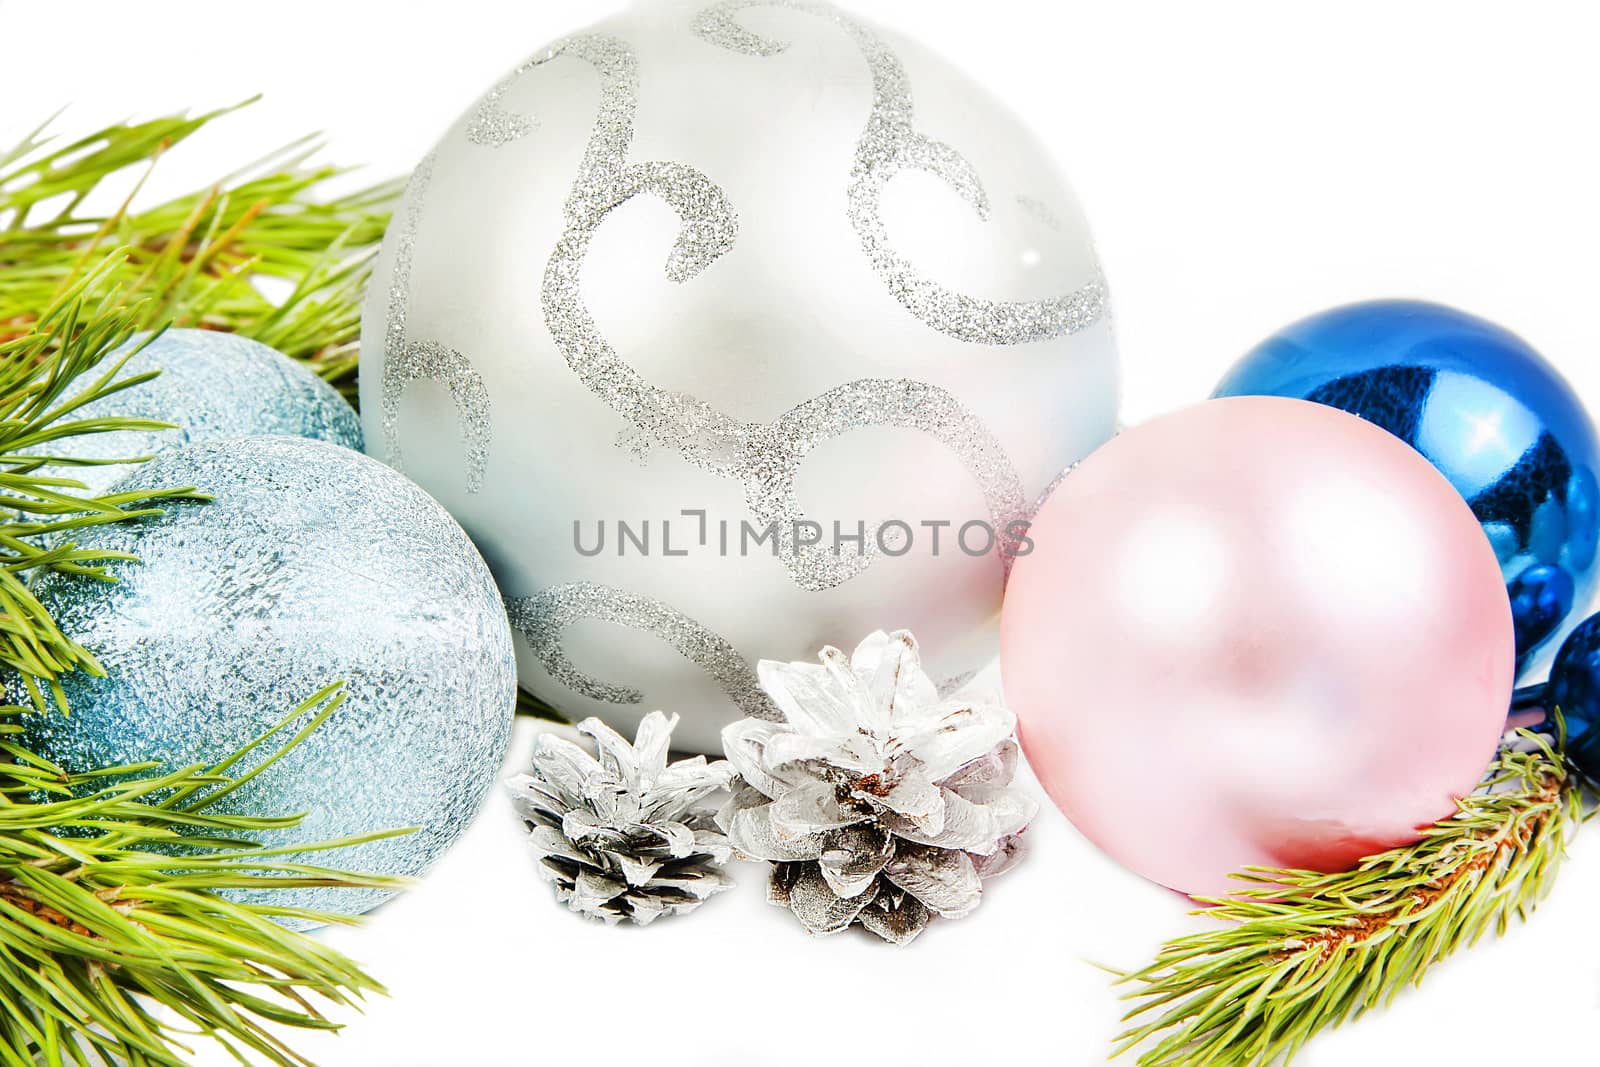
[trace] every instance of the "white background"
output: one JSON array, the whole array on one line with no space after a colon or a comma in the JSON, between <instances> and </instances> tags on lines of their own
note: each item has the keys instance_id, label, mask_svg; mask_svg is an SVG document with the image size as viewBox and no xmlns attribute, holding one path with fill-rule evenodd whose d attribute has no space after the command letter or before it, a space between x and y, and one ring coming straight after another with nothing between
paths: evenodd
<instances>
[{"instance_id":1,"label":"white background","mask_svg":"<svg viewBox=\"0 0 1600 1067\"><path fill-rule=\"evenodd\" d=\"M1126 371L1126 417L1132 422L1204 397L1230 361L1278 326L1324 306L1377 296L1420 296L1467 308L1522 333L1600 405L1600 166L1598 20L1582 4L1354 1L1336 4L1103 2L852 0L857 11L916 35L986 83L1030 122L1060 157L1089 214L1112 289ZM1035 825L1032 860L996 887L979 913L897 953L852 936L814 943L761 898L759 869L692 919L638 931L590 927L558 909L535 878L504 800L495 795L471 833L422 887L374 917L367 929L330 935L389 984L393 998L376 1001L340 1035L297 1039L308 1055L329 1067L633 1062L657 1065L870 1063L877 1067L1101 1062L1118 1010L1103 976L1085 961L1138 965L1163 938L1195 927L1178 900L1114 868L1050 810ZM106 120L229 103L260 91L267 99L175 152L151 185L157 195L183 190L310 129L326 130L337 160L368 163L372 178L405 172L448 122L515 61L617 5L569 0L511 4L360 5L279 1L269 5L0 3L0 139L8 143L66 103L62 130L78 133ZM1533 923L1433 971L1426 985L1385 1012L1316 1041L1300 1061L1308 1065L1510 1062L1528 1057L1590 1061L1600 1008L1600 855L1590 837ZM531 735L523 724L511 760L524 758Z\"/></svg>"}]
</instances>

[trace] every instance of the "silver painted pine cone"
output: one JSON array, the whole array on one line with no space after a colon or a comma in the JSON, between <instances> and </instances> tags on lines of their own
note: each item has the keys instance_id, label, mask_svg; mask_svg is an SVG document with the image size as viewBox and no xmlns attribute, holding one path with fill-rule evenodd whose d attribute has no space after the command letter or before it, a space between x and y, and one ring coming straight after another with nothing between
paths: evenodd
<instances>
[{"instance_id":1,"label":"silver painted pine cone","mask_svg":"<svg viewBox=\"0 0 1600 1067\"><path fill-rule=\"evenodd\" d=\"M768 898L789 909L814 934L832 934L858 924L887 941L906 944L936 916L961 917L979 904L983 878L1002 872L1018 856L1020 834L1037 812L1038 803L1010 786L1018 760L1013 713L999 704L942 699L922 667L915 638L907 631L877 632L865 639L850 657L830 646L821 650L821 664L760 662L760 682L788 721L779 723L747 718L724 729L726 755L740 776L717 819L738 854L774 862Z\"/></svg>"},{"instance_id":2,"label":"silver painted pine cone","mask_svg":"<svg viewBox=\"0 0 1600 1067\"><path fill-rule=\"evenodd\" d=\"M613 924L625 918L644 926L663 914L689 912L710 896L731 887L732 881L721 869L731 855L728 841L716 826L709 796L728 787L733 772L726 761L707 762L703 755L667 764L670 737L679 718L656 711L642 719L634 745L594 717L577 724L577 729L595 740L598 760L575 743L549 733L536 739L531 772L507 781L516 812L525 821L541 872L572 911Z\"/></svg>"}]
</instances>

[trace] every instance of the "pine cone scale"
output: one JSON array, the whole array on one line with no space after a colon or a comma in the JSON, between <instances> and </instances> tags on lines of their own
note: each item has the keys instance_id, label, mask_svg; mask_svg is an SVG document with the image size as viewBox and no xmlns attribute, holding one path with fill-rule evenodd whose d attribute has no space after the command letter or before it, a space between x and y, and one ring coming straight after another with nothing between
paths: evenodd
<instances>
[{"instance_id":1,"label":"pine cone scale","mask_svg":"<svg viewBox=\"0 0 1600 1067\"><path fill-rule=\"evenodd\" d=\"M754 859L778 862L813 860L819 858L827 840L826 832L801 835L780 833L772 818L772 803L739 809L731 813L725 807L719 818L731 844L740 853Z\"/></svg>"},{"instance_id":2,"label":"pine cone scale","mask_svg":"<svg viewBox=\"0 0 1600 1067\"><path fill-rule=\"evenodd\" d=\"M792 835L797 836L845 827L867 821L872 817L870 810L866 811L840 803L837 787L825 781L814 780L786 792L772 803L769 817L776 833L782 836Z\"/></svg>"},{"instance_id":3,"label":"pine cone scale","mask_svg":"<svg viewBox=\"0 0 1600 1067\"><path fill-rule=\"evenodd\" d=\"M819 870L832 891L841 898L854 898L868 892L896 854L896 842L892 836L870 827L851 827L829 836L817 859Z\"/></svg>"},{"instance_id":4,"label":"pine cone scale","mask_svg":"<svg viewBox=\"0 0 1600 1067\"><path fill-rule=\"evenodd\" d=\"M981 892L981 881L971 856L965 852L914 846L899 848L894 858L884 869L885 878L920 901L930 910L947 917L961 917L977 907Z\"/></svg>"},{"instance_id":5,"label":"pine cone scale","mask_svg":"<svg viewBox=\"0 0 1600 1067\"><path fill-rule=\"evenodd\" d=\"M1008 740L1015 733L1015 717L1008 710L1001 714L988 714L989 709L973 705L962 705L947 713L923 732L907 739L904 744L905 753L920 761L930 777L941 780L949 777L974 760L982 759Z\"/></svg>"},{"instance_id":6,"label":"pine cone scale","mask_svg":"<svg viewBox=\"0 0 1600 1067\"><path fill-rule=\"evenodd\" d=\"M873 899L869 893L854 897L840 897L831 890L817 865L804 865L787 889L788 906L810 932L821 935L839 933L850 927L862 911Z\"/></svg>"},{"instance_id":7,"label":"pine cone scale","mask_svg":"<svg viewBox=\"0 0 1600 1067\"><path fill-rule=\"evenodd\" d=\"M920 768L913 767L905 772L885 790L880 793L870 788L864 789L858 786L851 791L852 797L900 816L927 825L931 832L937 832L944 819L944 807L940 789Z\"/></svg>"},{"instance_id":8,"label":"pine cone scale","mask_svg":"<svg viewBox=\"0 0 1600 1067\"><path fill-rule=\"evenodd\" d=\"M944 781L944 786L958 792L986 785L1004 786L1012 781L1017 770L1020 754L1019 746L1015 741L1008 739L993 750L965 764Z\"/></svg>"},{"instance_id":9,"label":"pine cone scale","mask_svg":"<svg viewBox=\"0 0 1600 1067\"><path fill-rule=\"evenodd\" d=\"M985 855L993 852L1006 837L1021 832L1037 813L1037 803L1012 790L1004 790L990 797L987 803L973 801L953 790L943 790L945 820L937 831L931 831L913 820L893 818L886 820L896 834L918 844L941 848L954 849Z\"/></svg>"},{"instance_id":10,"label":"pine cone scale","mask_svg":"<svg viewBox=\"0 0 1600 1067\"><path fill-rule=\"evenodd\" d=\"M881 892L868 908L863 909L858 919L864 928L891 944L902 945L908 944L924 931L932 918L932 913L916 898L907 894L897 896Z\"/></svg>"}]
</instances>

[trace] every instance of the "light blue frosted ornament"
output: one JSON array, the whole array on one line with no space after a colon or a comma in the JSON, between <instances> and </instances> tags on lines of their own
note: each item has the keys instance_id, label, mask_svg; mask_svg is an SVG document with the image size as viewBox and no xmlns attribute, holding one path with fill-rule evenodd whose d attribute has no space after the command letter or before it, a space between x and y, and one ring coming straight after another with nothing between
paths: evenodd
<instances>
[{"instance_id":1,"label":"light blue frosted ornament","mask_svg":"<svg viewBox=\"0 0 1600 1067\"><path fill-rule=\"evenodd\" d=\"M213 502L166 502L161 517L74 531L81 547L131 552L142 562L113 564L114 584L52 573L36 582L35 593L64 629L96 655L108 678L72 674L64 680L72 711L25 715L23 745L74 772L152 760L169 767L218 762L271 727L320 688L342 679L348 699L304 743L221 803L222 810L251 815L309 814L299 828L260 835L271 846L288 846L407 826L421 826L419 833L296 859L371 873L417 876L463 832L495 778L509 738L515 698L515 666L505 608L485 564L456 522L424 492L390 468L357 452L300 437L258 436L196 445L161 455L118 485L121 490L192 484L214 495ZM355 914L388 896L376 890L300 889L272 892L271 902Z\"/></svg>"},{"instance_id":2,"label":"light blue frosted ornament","mask_svg":"<svg viewBox=\"0 0 1600 1067\"><path fill-rule=\"evenodd\" d=\"M360 451L363 445L359 415L333 388L305 367L271 347L231 333L197 329L169 329L129 358L118 378L159 370L153 379L112 394L72 413L71 420L113 417L134 417L174 424L176 429L85 434L50 443L50 454L85 459L119 459L153 455L190 444L254 434L284 434L326 441ZM133 471L135 464L110 464L102 466L62 466L53 472L82 481L96 495ZM139 334L106 358L102 372L147 339Z\"/></svg>"}]
</instances>

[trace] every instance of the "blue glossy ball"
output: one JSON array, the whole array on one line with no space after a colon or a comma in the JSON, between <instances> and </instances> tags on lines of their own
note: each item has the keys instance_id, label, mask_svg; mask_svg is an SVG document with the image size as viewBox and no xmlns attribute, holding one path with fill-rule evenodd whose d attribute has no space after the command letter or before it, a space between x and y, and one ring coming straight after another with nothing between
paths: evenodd
<instances>
[{"instance_id":1,"label":"blue glossy ball","mask_svg":"<svg viewBox=\"0 0 1600 1067\"><path fill-rule=\"evenodd\" d=\"M1247 355L1223 379L1216 396L1275 395L1315 401L1356 414L1393 432L1426 456L1469 502L1498 553L1513 605L1520 673L1525 679L1539 675L1591 602L1600 574L1596 564L1600 535L1600 443L1589 415L1564 379L1523 340L1494 324L1450 308L1422 302L1392 300L1356 304L1320 313L1280 331Z\"/></svg>"},{"instance_id":2,"label":"blue glossy ball","mask_svg":"<svg viewBox=\"0 0 1600 1067\"><path fill-rule=\"evenodd\" d=\"M1561 711L1566 725L1568 757L1591 778L1600 779L1600 616L1594 616L1572 631L1557 657L1544 703Z\"/></svg>"},{"instance_id":3,"label":"blue glossy ball","mask_svg":"<svg viewBox=\"0 0 1600 1067\"><path fill-rule=\"evenodd\" d=\"M71 420L131 416L174 424L174 429L123 431L69 437L50 444L52 454L83 459L118 459L147 456L206 441L261 434L289 435L319 440L362 451L363 439L358 413L334 389L306 367L267 345L231 333L198 329L169 329L129 357L118 376L122 379L150 371L160 371L157 377L103 398L72 413ZM137 465L110 464L101 466L64 466L53 472L82 482L97 495L134 471ZM98 372L109 369L147 338L140 334L107 357Z\"/></svg>"}]
</instances>

